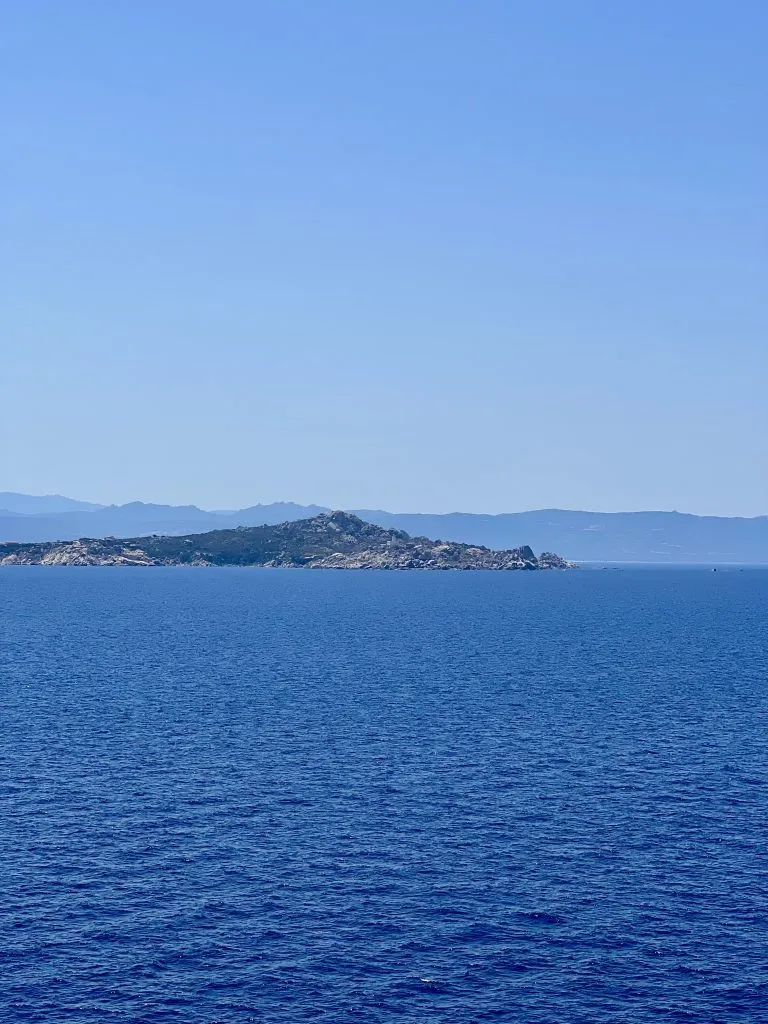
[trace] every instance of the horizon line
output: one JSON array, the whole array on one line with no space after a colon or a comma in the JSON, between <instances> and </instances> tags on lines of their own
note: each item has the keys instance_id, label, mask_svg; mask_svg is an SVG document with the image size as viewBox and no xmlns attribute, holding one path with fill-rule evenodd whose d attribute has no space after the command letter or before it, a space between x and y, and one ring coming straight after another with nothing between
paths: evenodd
<instances>
[{"instance_id":1,"label":"horizon line","mask_svg":"<svg viewBox=\"0 0 768 1024\"><path fill-rule=\"evenodd\" d=\"M491 518L549 512L565 512L577 514L609 516L630 515L675 515L706 519L736 519L751 520L768 518L768 513L760 513L753 515L735 514L731 515L681 511L677 509L623 509L611 511L560 506L544 506L513 511L493 512L469 512L456 509L446 512L418 511L392 511L383 507L367 506L348 507L325 505L314 502L300 502L289 499L283 499L266 502L260 501L234 508L209 508L191 503L174 504L169 502L134 499L130 501L106 503L73 498L59 493L35 494L18 491L1 491L0 495L37 499L56 499L92 505L94 509L73 509L60 512L37 513L17 512L0 507L0 516L3 511L22 516L63 515L71 513L123 508L130 505L155 506L160 508L193 509L213 515L232 515L255 508L266 508L283 505L306 509L312 508L327 511L368 512L399 516L431 516L435 517L468 516Z\"/></svg>"}]
</instances>

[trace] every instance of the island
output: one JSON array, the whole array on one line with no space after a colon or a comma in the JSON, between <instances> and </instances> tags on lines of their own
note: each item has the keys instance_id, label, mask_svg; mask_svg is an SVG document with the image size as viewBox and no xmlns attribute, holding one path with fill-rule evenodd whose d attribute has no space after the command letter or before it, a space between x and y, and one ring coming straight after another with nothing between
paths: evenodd
<instances>
[{"instance_id":1,"label":"island","mask_svg":"<svg viewBox=\"0 0 768 1024\"><path fill-rule=\"evenodd\" d=\"M471 544L433 540L370 524L351 513L336 511L301 520L254 527L241 527L183 536L156 535L121 539L113 537L56 542L26 543L0 543L0 565L131 566L223 566L361 569L488 570L535 570L571 568L571 564L556 554L544 553L537 557L528 545L501 551Z\"/></svg>"}]
</instances>

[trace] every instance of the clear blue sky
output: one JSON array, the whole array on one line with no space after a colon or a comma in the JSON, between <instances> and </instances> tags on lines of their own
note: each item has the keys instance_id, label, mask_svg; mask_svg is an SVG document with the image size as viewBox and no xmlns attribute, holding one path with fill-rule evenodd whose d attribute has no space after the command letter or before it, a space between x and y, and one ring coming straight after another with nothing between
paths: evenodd
<instances>
[{"instance_id":1,"label":"clear blue sky","mask_svg":"<svg viewBox=\"0 0 768 1024\"><path fill-rule=\"evenodd\" d=\"M554 506L607 510L657 508L721 514L768 514L768 152L766 145L768 6L764 1L466 0L327 0L102 2L17 0L4 5L0 27L4 115L2 158L0 488L118 502L136 499L230 507L277 499L417 511L505 511Z\"/></svg>"}]
</instances>

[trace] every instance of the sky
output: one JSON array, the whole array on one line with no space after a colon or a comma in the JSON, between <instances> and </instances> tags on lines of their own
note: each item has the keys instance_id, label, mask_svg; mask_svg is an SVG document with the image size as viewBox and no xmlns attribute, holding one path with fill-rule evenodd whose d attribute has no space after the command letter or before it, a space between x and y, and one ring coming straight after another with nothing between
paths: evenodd
<instances>
[{"instance_id":1,"label":"sky","mask_svg":"<svg viewBox=\"0 0 768 1024\"><path fill-rule=\"evenodd\" d=\"M382 5L349 0L133 0L126 2L11 0L0 13L2 133L0 140L0 490L58 493L101 502L152 501L232 508L278 500L397 511L507 512L548 506L599 510L666 509L724 515L768 515L768 151L766 129L768 5L761 0L662 0L622 4L609 0L390 0Z\"/></svg>"}]
</instances>

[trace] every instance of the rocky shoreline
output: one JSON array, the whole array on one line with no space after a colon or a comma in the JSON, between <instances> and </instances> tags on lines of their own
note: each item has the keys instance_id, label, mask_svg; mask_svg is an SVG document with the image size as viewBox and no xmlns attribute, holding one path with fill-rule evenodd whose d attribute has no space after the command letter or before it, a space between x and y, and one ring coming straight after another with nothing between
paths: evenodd
<instances>
[{"instance_id":1,"label":"rocky shoreline","mask_svg":"<svg viewBox=\"0 0 768 1024\"><path fill-rule=\"evenodd\" d=\"M333 512L307 519L270 526L214 531L202 534L182 536L153 536L125 539L108 538L29 544L10 543L0 544L0 565L89 566L245 566L355 569L498 570L538 570L571 568L571 563L553 553L544 553L537 557L528 545L498 552L481 546L411 537L402 531L387 529L368 523L349 513Z\"/></svg>"}]
</instances>

